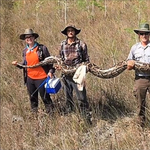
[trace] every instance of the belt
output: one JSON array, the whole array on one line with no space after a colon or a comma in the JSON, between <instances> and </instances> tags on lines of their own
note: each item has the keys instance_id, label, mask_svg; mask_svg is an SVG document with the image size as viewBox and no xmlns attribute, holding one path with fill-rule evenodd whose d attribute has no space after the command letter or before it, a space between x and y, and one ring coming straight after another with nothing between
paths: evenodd
<instances>
[{"instance_id":1,"label":"belt","mask_svg":"<svg viewBox=\"0 0 150 150\"><path fill-rule=\"evenodd\" d=\"M150 76L136 76L135 79L141 79L139 78L144 79L150 79Z\"/></svg>"}]
</instances>

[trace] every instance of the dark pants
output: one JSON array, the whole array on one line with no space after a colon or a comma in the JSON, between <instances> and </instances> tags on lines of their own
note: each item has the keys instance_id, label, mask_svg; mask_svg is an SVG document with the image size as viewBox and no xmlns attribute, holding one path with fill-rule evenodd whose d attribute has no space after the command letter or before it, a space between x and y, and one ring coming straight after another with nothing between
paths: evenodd
<instances>
[{"instance_id":1,"label":"dark pants","mask_svg":"<svg viewBox=\"0 0 150 150\"><path fill-rule=\"evenodd\" d=\"M75 104L73 100L73 90L75 91L77 98L79 106L79 108L80 108L82 112L87 111L89 108L89 104L87 100L86 94L86 90L84 86L83 91L79 91L77 87L77 84L73 81L72 77L73 78L72 76L65 76L64 79L64 90L66 101L66 105L67 109L69 109L74 110Z\"/></svg>"},{"instance_id":2,"label":"dark pants","mask_svg":"<svg viewBox=\"0 0 150 150\"><path fill-rule=\"evenodd\" d=\"M150 94L150 77L140 77L136 76L135 79L134 94L138 101L138 114L141 119L141 121L145 122L145 117L146 101L146 95L148 91Z\"/></svg>"},{"instance_id":3,"label":"dark pants","mask_svg":"<svg viewBox=\"0 0 150 150\"><path fill-rule=\"evenodd\" d=\"M45 107L47 113L49 113L53 107L53 104L49 94L47 93L46 92L44 85L40 87L38 91L37 91L33 94L34 91L42 84L45 79L32 79L28 77L27 80L27 89L29 94L31 106L31 108L33 111L37 111L38 109L38 92L39 92L42 99L44 103Z\"/></svg>"}]
</instances>

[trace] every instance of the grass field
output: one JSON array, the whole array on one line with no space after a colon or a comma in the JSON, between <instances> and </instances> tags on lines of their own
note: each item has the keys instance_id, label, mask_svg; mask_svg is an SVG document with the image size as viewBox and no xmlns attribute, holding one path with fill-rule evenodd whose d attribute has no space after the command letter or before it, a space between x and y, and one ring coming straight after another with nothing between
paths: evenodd
<instances>
[{"instance_id":1,"label":"grass field","mask_svg":"<svg viewBox=\"0 0 150 150\"><path fill-rule=\"evenodd\" d=\"M150 100L147 96L146 122L146 126L143 130L137 123L137 102L133 95L134 75L134 71L125 71L117 77L109 79L105 79L99 78L88 73L86 77L86 84L88 100L92 111L93 125L90 127L86 125L78 113L73 113L67 116L59 114L60 109L64 104L64 98L63 89L60 90L58 94L51 96L56 108L55 117L49 118L43 111L44 106L40 98L38 119L32 118L30 110L30 104L27 92L26 87L23 83L23 78L22 71L11 65L12 60L22 61L22 51L24 47L24 41L19 40L19 35L23 33L26 28L31 28L40 35L38 42L46 45L53 56L58 55L58 48L61 41L66 38L61 32L64 28L66 24L71 23L75 24L77 28L81 28L81 32L77 37L87 43L91 62L96 64L103 69L109 69L117 63L126 59L132 45L138 41L137 35L132 31L138 27L140 23L150 23L150 0L59 0L2 0L1 3L1 56L1 101L0 105L1 115L1 126L0 149L3 150L150 150ZM56 72L57 77L60 77L61 72Z\"/></svg>"}]
</instances>

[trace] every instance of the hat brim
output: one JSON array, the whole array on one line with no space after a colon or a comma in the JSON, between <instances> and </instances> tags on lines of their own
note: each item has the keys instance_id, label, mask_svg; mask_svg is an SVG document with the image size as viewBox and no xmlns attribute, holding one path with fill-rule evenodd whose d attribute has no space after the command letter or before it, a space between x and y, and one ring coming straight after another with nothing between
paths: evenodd
<instances>
[{"instance_id":1,"label":"hat brim","mask_svg":"<svg viewBox=\"0 0 150 150\"><path fill-rule=\"evenodd\" d=\"M21 40L25 40L25 36L28 35L32 35L36 38L35 39L39 37L40 36L36 33L31 33L33 34L21 34L20 37Z\"/></svg>"},{"instance_id":2,"label":"hat brim","mask_svg":"<svg viewBox=\"0 0 150 150\"><path fill-rule=\"evenodd\" d=\"M68 28L72 28L76 31L75 32L76 35L80 33L81 29L77 29L71 26L66 27L64 30L61 31L62 34L67 35L67 30Z\"/></svg>"},{"instance_id":3,"label":"hat brim","mask_svg":"<svg viewBox=\"0 0 150 150\"><path fill-rule=\"evenodd\" d=\"M136 29L133 31L137 34L140 32L149 32L150 34L150 30L142 30Z\"/></svg>"}]
</instances>

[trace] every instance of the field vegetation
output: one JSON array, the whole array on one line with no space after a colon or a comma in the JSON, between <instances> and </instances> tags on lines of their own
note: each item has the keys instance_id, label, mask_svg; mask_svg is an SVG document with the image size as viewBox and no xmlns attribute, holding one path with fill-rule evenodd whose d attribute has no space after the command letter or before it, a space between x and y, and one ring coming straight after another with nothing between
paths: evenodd
<instances>
[{"instance_id":1,"label":"field vegetation","mask_svg":"<svg viewBox=\"0 0 150 150\"><path fill-rule=\"evenodd\" d=\"M132 31L138 27L140 23L150 23L150 0L2 0L1 3L1 59L1 101L0 105L1 115L1 124L0 149L3 150L150 150L150 100L147 96L147 110L146 126L143 130L136 122L137 115L137 102L132 94L134 82L134 71L125 71L117 77L109 79L105 79L99 78L88 73L86 77L86 84L88 100L91 108L93 123L91 127L84 123L78 113L73 113L67 116L60 115L60 111L64 103L64 98L63 89L60 90L58 94L51 96L56 108L55 117L49 118L43 111L44 107L41 99L39 105L39 114L38 119L31 118L30 105L26 87L23 82L23 75L21 70L11 65L12 60L22 61L22 51L24 47L24 41L19 40L19 35L23 33L26 28L31 28L40 35L38 42L46 45L53 56L58 55L58 49L60 42L66 37L60 33L69 22L75 24L77 28L81 28L81 32L78 37L87 43L91 62L94 63L103 69L107 69L126 59L132 45L138 41L137 35ZM57 71L56 74L59 78L61 73Z\"/></svg>"}]
</instances>

